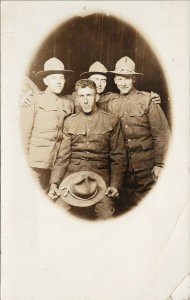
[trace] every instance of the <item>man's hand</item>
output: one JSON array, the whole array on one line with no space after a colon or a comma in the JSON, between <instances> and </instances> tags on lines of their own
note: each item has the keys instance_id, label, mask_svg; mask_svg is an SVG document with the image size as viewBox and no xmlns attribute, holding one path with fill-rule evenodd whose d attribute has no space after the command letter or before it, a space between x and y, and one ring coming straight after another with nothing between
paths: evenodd
<instances>
[{"instance_id":1,"label":"man's hand","mask_svg":"<svg viewBox=\"0 0 190 300\"><path fill-rule=\"evenodd\" d=\"M31 90L30 91L23 95L22 96L20 102L20 106L22 107L26 107L31 106L32 102L32 98L34 94L33 94Z\"/></svg>"},{"instance_id":2,"label":"man's hand","mask_svg":"<svg viewBox=\"0 0 190 300\"><path fill-rule=\"evenodd\" d=\"M158 166L154 166L154 167L151 172L153 176L153 180L156 182L158 179L160 175L160 171L161 173L162 168Z\"/></svg>"},{"instance_id":3,"label":"man's hand","mask_svg":"<svg viewBox=\"0 0 190 300\"><path fill-rule=\"evenodd\" d=\"M161 103L161 99L159 95L158 94L151 91L150 95L152 102L156 104L160 104Z\"/></svg>"},{"instance_id":4,"label":"man's hand","mask_svg":"<svg viewBox=\"0 0 190 300\"><path fill-rule=\"evenodd\" d=\"M111 198L114 198L119 196L119 193L117 188L113 187L108 187L106 193L105 191L105 195L106 195Z\"/></svg>"},{"instance_id":5,"label":"man's hand","mask_svg":"<svg viewBox=\"0 0 190 300\"><path fill-rule=\"evenodd\" d=\"M57 187L57 184L53 183L52 185L51 183L50 189L48 195L52 200L53 200L57 199L60 195L60 193Z\"/></svg>"}]
</instances>

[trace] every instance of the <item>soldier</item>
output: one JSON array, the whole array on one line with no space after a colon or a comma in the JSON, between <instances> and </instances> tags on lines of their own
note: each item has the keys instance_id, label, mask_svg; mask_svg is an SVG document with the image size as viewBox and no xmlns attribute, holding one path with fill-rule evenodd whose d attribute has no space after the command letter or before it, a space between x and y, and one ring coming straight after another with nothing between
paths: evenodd
<instances>
[{"instance_id":1,"label":"soldier","mask_svg":"<svg viewBox=\"0 0 190 300\"><path fill-rule=\"evenodd\" d=\"M136 90L134 86L135 78L136 75L140 75L142 74L135 71L135 63L128 57L123 57L116 63L115 70L110 72L115 75L114 80L121 94L116 94L108 104L108 109L113 113L120 117L128 155L129 162L128 169L125 174L124 178L124 182L122 190L122 199L124 199L124 203L128 205L129 202L136 203L149 191L158 179L164 163L164 158L167 150L169 137L169 127L165 116L159 104L155 105L151 100L150 93Z\"/></svg>"},{"instance_id":2,"label":"soldier","mask_svg":"<svg viewBox=\"0 0 190 300\"><path fill-rule=\"evenodd\" d=\"M66 81L65 74L70 74L74 71L64 69L63 63L58 59L54 57L46 61L44 65L44 70L35 74L40 79L42 79L47 87L44 92L39 92L34 94L32 103L30 106L21 108L21 121L24 144L24 146L29 165L32 169L35 176L39 181L41 186L44 191L49 187L49 180L52 166L56 157L62 138L62 129L65 117L73 113L74 107L73 102L68 99L59 96L59 95L64 87Z\"/></svg>"},{"instance_id":3,"label":"soldier","mask_svg":"<svg viewBox=\"0 0 190 300\"><path fill-rule=\"evenodd\" d=\"M84 72L80 74L80 77L83 78L89 79L95 82L97 89L97 93L100 95L98 105L100 108L106 110L107 108L107 104L112 98L113 97L111 92L105 93L105 91L107 84L108 76L109 74L106 67L101 63L97 61L90 66L89 71ZM31 105L33 93L30 91L24 95L21 99L21 106L27 106ZM151 92L151 98L154 103L158 104L162 103L160 97L157 93ZM76 92L74 91L71 95L67 95L66 97L73 101L75 105L75 111L78 111L78 109L76 97Z\"/></svg>"},{"instance_id":4,"label":"soldier","mask_svg":"<svg viewBox=\"0 0 190 300\"><path fill-rule=\"evenodd\" d=\"M96 173L103 178L107 186L107 190L103 199L92 207L98 219L106 219L112 217L114 210L113 203L111 199L112 198L118 197L125 168L126 156L125 157L126 152L122 133L120 129L120 123L117 117L99 109L96 104L100 96L96 92L96 86L93 81L86 79L82 79L77 82L75 87L78 104L80 110L75 114L67 118L64 124L63 135L63 140L55 163L53 168L50 182L51 184L49 193L49 197L54 200L58 198L60 194L58 187L62 180L64 178L78 171L91 171ZM65 203L66 210L73 210L73 206L69 206ZM81 210L85 211L85 207Z\"/></svg>"}]
</instances>

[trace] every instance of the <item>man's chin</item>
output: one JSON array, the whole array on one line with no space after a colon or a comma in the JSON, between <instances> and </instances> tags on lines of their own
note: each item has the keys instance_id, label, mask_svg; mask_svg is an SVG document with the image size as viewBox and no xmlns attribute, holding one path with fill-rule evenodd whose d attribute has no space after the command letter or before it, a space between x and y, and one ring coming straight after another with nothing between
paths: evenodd
<instances>
[{"instance_id":1,"label":"man's chin","mask_svg":"<svg viewBox=\"0 0 190 300\"><path fill-rule=\"evenodd\" d=\"M93 111L91 110L84 110L82 111L86 114L89 114Z\"/></svg>"},{"instance_id":2,"label":"man's chin","mask_svg":"<svg viewBox=\"0 0 190 300\"><path fill-rule=\"evenodd\" d=\"M99 94L103 93L103 92L102 88L101 90L97 89L97 93Z\"/></svg>"},{"instance_id":3,"label":"man's chin","mask_svg":"<svg viewBox=\"0 0 190 300\"><path fill-rule=\"evenodd\" d=\"M53 92L56 94L60 94L61 93L63 89L55 89Z\"/></svg>"},{"instance_id":4,"label":"man's chin","mask_svg":"<svg viewBox=\"0 0 190 300\"><path fill-rule=\"evenodd\" d=\"M125 90L120 90L121 94L128 94L130 91L130 89L123 89Z\"/></svg>"}]
</instances>

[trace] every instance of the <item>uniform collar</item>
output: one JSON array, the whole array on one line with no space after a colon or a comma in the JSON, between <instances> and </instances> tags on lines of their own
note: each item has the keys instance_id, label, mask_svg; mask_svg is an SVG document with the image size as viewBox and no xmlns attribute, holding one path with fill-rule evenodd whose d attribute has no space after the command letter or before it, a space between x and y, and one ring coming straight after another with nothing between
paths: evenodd
<instances>
[{"instance_id":1,"label":"uniform collar","mask_svg":"<svg viewBox=\"0 0 190 300\"><path fill-rule=\"evenodd\" d=\"M49 99L50 97L51 101L55 99L55 100L61 96L58 94L53 93L48 87L47 87L45 91L44 90L44 95Z\"/></svg>"}]
</instances>

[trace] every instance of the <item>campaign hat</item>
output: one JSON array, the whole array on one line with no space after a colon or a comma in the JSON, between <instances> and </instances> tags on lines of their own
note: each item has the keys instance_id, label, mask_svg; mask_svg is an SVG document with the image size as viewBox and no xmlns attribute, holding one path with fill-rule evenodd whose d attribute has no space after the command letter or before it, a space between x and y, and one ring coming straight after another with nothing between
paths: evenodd
<instances>
[{"instance_id":1,"label":"campaign hat","mask_svg":"<svg viewBox=\"0 0 190 300\"><path fill-rule=\"evenodd\" d=\"M54 57L53 57L49 59L44 63L44 70L37 72L35 75L37 78L42 79L47 76L53 74L70 74L75 72L71 70L66 70L64 64L58 58Z\"/></svg>"},{"instance_id":2,"label":"campaign hat","mask_svg":"<svg viewBox=\"0 0 190 300\"><path fill-rule=\"evenodd\" d=\"M105 193L107 189L105 182L101 176L94 172L90 171L80 171L71 174L64 178L59 187L60 194L60 198L67 203L74 206L81 207L87 207L95 204L102 200L105 195Z\"/></svg>"}]
</instances>

